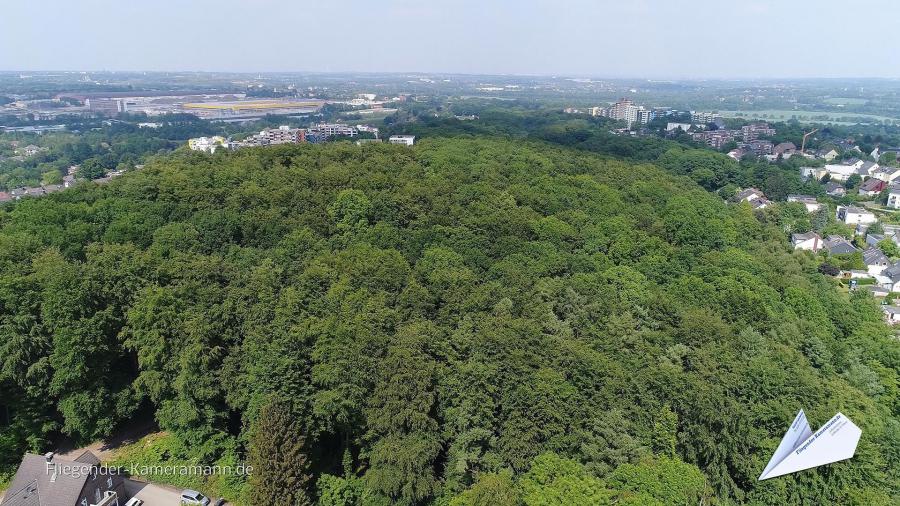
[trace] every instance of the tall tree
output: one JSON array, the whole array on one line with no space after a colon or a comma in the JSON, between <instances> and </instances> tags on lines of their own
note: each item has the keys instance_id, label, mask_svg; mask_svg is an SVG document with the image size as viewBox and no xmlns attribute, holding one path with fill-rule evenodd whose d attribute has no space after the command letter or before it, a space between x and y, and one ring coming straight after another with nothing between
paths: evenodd
<instances>
[{"instance_id":1,"label":"tall tree","mask_svg":"<svg viewBox=\"0 0 900 506\"><path fill-rule=\"evenodd\" d=\"M288 404L273 398L261 409L251 437L248 460L252 470L249 482L250 486L251 504L261 506L300 506L313 505L309 492L312 478L309 472L309 464L305 450L305 443L300 429L295 421Z\"/></svg>"}]
</instances>

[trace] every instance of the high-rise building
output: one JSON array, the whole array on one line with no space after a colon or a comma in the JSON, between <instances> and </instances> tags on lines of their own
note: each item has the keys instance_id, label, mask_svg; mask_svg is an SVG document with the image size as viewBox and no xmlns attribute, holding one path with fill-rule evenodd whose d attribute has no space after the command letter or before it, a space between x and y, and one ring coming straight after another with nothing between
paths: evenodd
<instances>
[{"instance_id":1,"label":"high-rise building","mask_svg":"<svg viewBox=\"0 0 900 506\"><path fill-rule=\"evenodd\" d=\"M394 135L389 138L389 143L393 144L397 144L411 146L414 144L415 139L415 135Z\"/></svg>"},{"instance_id":2,"label":"high-rise building","mask_svg":"<svg viewBox=\"0 0 900 506\"><path fill-rule=\"evenodd\" d=\"M91 98L85 99L85 103L90 111L107 116L115 116L120 113L125 112L126 109L123 100L110 98Z\"/></svg>"},{"instance_id":3,"label":"high-rise building","mask_svg":"<svg viewBox=\"0 0 900 506\"><path fill-rule=\"evenodd\" d=\"M357 129L348 125L340 124L318 123L310 127L309 131L328 136L342 136L355 137L358 133Z\"/></svg>"},{"instance_id":4,"label":"high-rise building","mask_svg":"<svg viewBox=\"0 0 900 506\"><path fill-rule=\"evenodd\" d=\"M718 113L708 112L691 111L691 122L699 124L707 124L712 123L723 118Z\"/></svg>"},{"instance_id":5,"label":"high-rise building","mask_svg":"<svg viewBox=\"0 0 900 506\"><path fill-rule=\"evenodd\" d=\"M276 129L266 129L260 132L259 139L265 144L279 144L300 143L305 142L305 131L302 129L293 129L288 126L281 126Z\"/></svg>"},{"instance_id":6,"label":"high-rise building","mask_svg":"<svg viewBox=\"0 0 900 506\"><path fill-rule=\"evenodd\" d=\"M617 120L626 122L630 125L634 123L645 124L651 122L655 117L655 112L642 106L637 106L629 99L623 98L607 108L603 108L595 107L590 110L592 115L606 117Z\"/></svg>"}]
</instances>

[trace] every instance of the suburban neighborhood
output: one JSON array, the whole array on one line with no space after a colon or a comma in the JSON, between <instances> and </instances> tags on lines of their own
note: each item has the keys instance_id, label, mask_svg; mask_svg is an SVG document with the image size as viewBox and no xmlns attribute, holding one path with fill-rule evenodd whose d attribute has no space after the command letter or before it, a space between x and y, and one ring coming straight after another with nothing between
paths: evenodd
<instances>
[{"instance_id":1,"label":"suburban neighborhood","mask_svg":"<svg viewBox=\"0 0 900 506\"><path fill-rule=\"evenodd\" d=\"M775 213L778 206L800 204L810 217L806 229L789 231L791 247L795 250L818 256L823 260L819 272L832 276L852 291L862 290L881 300L885 321L892 325L900 322L900 309L893 304L895 294L900 293L900 193L900 167L878 164L879 153L877 149L867 156L851 143L838 148L832 147L819 149L809 154L803 154L805 158L819 161L820 166L804 166L799 168L800 176L808 182L819 185L818 198L813 195L790 194L781 202L773 202L758 188L747 188L737 191L732 201L748 204L754 211L770 210ZM791 146L782 146L778 149L783 153Z\"/></svg>"}]
</instances>

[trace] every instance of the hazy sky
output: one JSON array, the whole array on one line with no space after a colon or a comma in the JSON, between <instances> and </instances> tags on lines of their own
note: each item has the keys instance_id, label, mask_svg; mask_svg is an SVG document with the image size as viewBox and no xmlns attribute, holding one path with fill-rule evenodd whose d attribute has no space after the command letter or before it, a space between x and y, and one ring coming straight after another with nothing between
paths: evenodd
<instances>
[{"instance_id":1,"label":"hazy sky","mask_svg":"<svg viewBox=\"0 0 900 506\"><path fill-rule=\"evenodd\" d=\"M565 75L600 77L900 77L900 43L896 42L900 5L898 0L513 0L312 0L0 0L0 70L198 70L221 71L387 71Z\"/></svg>"}]
</instances>

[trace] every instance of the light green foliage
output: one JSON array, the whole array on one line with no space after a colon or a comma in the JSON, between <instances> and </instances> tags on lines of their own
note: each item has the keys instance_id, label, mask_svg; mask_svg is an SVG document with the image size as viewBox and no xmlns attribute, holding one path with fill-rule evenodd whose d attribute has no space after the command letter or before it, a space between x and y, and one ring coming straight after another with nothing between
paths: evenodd
<instances>
[{"instance_id":1,"label":"light green foliage","mask_svg":"<svg viewBox=\"0 0 900 506\"><path fill-rule=\"evenodd\" d=\"M318 481L318 500L317 504L320 506L355 506L361 503L364 491L364 486L360 479L354 478L343 478L326 474L322 474Z\"/></svg>"},{"instance_id":2,"label":"light green foliage","mask_svg":"<svg viewBox=\"0 0 900 506\"><path fill-rule=\"evenodd\" d=\"M521 493L513 479L512 474L509 470L498 473L487 473L480 475L473 486L459 495L451 499L448 506L518 506L521 502Z\"/></svg>"},{"instance_id":3,"label":"light green foliage","mask_svg":"<svg viewBox=\"0 0 900 506\"><path fill-rule=\"evenodd\" d=\"M670 457L647 458L635 464L622 464L608 478L608 486L619 493L619 503L630 504L642 504L655 503L667 505L686 505L705 504L709 499L710 491L703 474L697 467Z\"/></svg>"},{"instance_id":4,"label":"light green foliage","mask_svg":"<svg viewBox=\"0 0 900 506\"><path fill-rule=\"evenodd\" d=\"M889 239L885 239L880 241L877 246L881 249L884 254L893 259L900 258L900 247L893 240Z\"/></svg>"},{"instance_id":5,"label":"light green foliage","mask_svg":"<svg viewBox=\"0 0 900 506\"><path fill-rule=\"evenodd\" d=\"M522 476L520 483L523 493L523 501L526 506L555 506L560 505L583 506L598 506L611 503L612 494L600 479L590 475L579 463L552 453L546 453L535 458L528 472Z\"/></svg>"},{"instance_id":6,"label":"light green foliage","mask_svg":"<svg viewBox=\"0 0 900 506\"><path fill-rule=\"evenodd\" d=\"M653 450L656 454L668 457L674 457L677 443L677 432L678 418L668 405L664 405L660 410L654 422L652 437L652 446Z\"/></svg>"}]
</instances>

